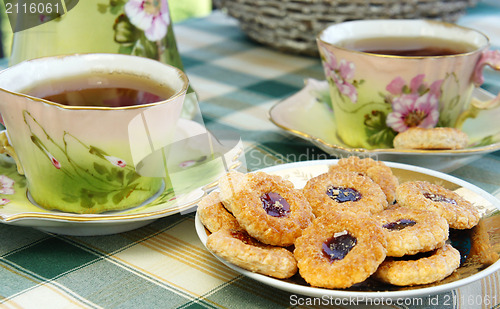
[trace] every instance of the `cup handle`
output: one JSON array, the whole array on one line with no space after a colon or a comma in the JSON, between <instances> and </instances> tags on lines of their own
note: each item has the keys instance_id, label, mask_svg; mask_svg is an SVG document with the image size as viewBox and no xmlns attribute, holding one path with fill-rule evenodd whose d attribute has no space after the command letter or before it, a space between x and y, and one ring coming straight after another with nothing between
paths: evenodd
<instances>
[{"instance_id":1,"label":"cup handle","mask_svg":"<svg viewBox=\"0 0 500 309\"><path fill-rule=\"evenodd\" d=\"M478 87L484 82L483 71L484 66L487 65L496 70L500 71L500 50L485 50L482 54L475 68L473 79L474 84ZM494 99L485 101L477 100L473 100L472 104L475 108L480 109L491 109L500 106L500 92Z\"/></svg>"},{"instance_id":2,"label":"cup handle","mask_svg":"<svg viewBox=\"0 0 500 309\"><path fill-rule=\"evenodd\" d=\"M14 149L10 143L7 136L7 130L6 132L5 130L0 132L0 154L6 154L12 157L15 161L17 168L17 170L20 175L24 175L24 171L20 163L17 155Z\"/></svg>"}]
</instances>

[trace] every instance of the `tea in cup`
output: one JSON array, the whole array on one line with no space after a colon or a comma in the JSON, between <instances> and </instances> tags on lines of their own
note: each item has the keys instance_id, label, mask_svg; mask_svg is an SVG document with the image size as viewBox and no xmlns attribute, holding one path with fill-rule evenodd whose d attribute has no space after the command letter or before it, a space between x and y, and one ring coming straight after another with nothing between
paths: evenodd
<instances>
[{"instance_id":1,"label":"tea in cup","mask_svg":"<svg viewBox=\"0 0 500 309\"><path fill-rule=\"evenodd\" d=\"M188 84L186 75L175 67L142 57L110 54L84 54L41 58L22 62L0 72L0 110L6 130L2 134L3 149L16 158L18 169L26 178L29 195L33 202L44 208L76 213L101 213L105 211L119 210L137 206L164 189L164 179L160 177L148 177L137 172L135 167L152 152L168 145L173 139L177 122L179 118Z\"/></svg>"},{"instance_id":2,"label":"tea in cup","mask_svg":"<svg viewBox=\"0 0 500 309\"><path fill-rule=\"evenodd\" d=\"M392 148L394 136L412 127L432 128L437 127L460 127L466 117L473 114L474 109L491 108L500 105L500 97L490 102L471 103L472 91L483 82L482 69L486 64L500 71L500 52L488 50L489 41L486 36L475 30L448 23L423 20L360 20L331 25L318 34L317 42L330 92L333 111L338 132L335 132L345 144L355 148Z\"/></svg>"}]
</instances>

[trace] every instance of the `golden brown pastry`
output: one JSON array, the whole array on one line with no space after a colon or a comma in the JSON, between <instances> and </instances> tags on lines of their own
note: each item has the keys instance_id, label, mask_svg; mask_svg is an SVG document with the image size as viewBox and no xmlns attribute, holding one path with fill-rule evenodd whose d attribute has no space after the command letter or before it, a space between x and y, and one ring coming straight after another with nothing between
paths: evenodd
<instances>
[{"instance_id":1,"label":"golden brown pastry","mask_svg":"<svg viewBox=\"0 0 500 309\"><path fill-rule=\"evenodd\" d=\"M418 259L412 259L410 255L399 259L389 258L381 264L374 276L374 278L383 282L400 286L408 286L432 283L444 279L454 272L453 271L459 267L460 263L460 252L451 246L451 245L447 244L442 247L430 252L428 256L418 258L419 255L412 257Z\"/></svg>"},{"instance_id":2,"label":"golden brown pastry","mask_svg":"<svg viewBox=\"0 0 500 309\"><path fill-rule=\"evenodd\" d=\"M197 213L198 211L199 218L202 223L209 231L213 233L223 228L228 229L241 229L239 224L232 214L228 212L226 208L223 205L220 199L220 192L214 191L202 198L198 205Z\"/></svg>"},{"instance_id":3,"label":"golden brown pastry","mask_svg":"<svg viewBox=\"0 0 500 309\"><path fill-rule=\"evenodd\" d=\"M284 248L267 245L261 243L251 237L244 230L236 230L222 229L208 236L206 245L209 250L231 263L250 271L282 279L292 277L297 271L296 260L291 252Z\"/></svg>"},{"instance_id":4,"label":"golden brown pastry","mask_svg":"<svg viewBox=\"0 0 500 309\"><path fill-rule=\"evenodd\" d=\"M418 127L413 127L396 135L393 141L394 148L399 149L418 149L441 150L447 150L462 149L467 147L469 140L467 134L466 134L460 130L454 128L440 127L426 129Z\"/></svg>"},{"instance_id":5,"label":"golden brown pastry","mask_svg":"<svg viewBox=\"0 0 500 309\"><path fill-rule=\"evenodd\" d=\"M449 226L445 219L435 212L413 208L405 207L397 207L399 208L388 209L376 214L374 218L384 229L386 233L387 243L387 256L396 257L400 257L406 255L412 255L421 252L431 251L435 249L443 246L449 235Z\"/></svg>"},{"instance_id":6,"label":"golden brown pastry","mask_svg":"<svg viewBox=\"0 0 500 309\"><path fill-rule=\"evenodd\" d=\"M296 239L314 218L311 207L300 190L294 188L293 184L279 176L261 172L257 172L234 177L234 174L230 177L237 180L229 183L227 188L224 182L220 183L221 189L221 196L224 204L228 203L234 216L242 227L253 237L263 243L278 246L286 247L292 245Z\"/></svg>"},{"instance_id":7,"label":"golden brown pastry","mask_svg":"<svg viewBox=\"0 0 500 309\"><path fill-rule=\"evenodd\" d=\"M382 211L387 205L387 199L381 188L369 178L358 173L344 170L337 170L325 173L312 178L307 182L302 191L310 204L316 217L322 216L331 210L346 211L356 212L362 214L373 214Z\"/></svg>"},{"instance_id":8,"label":"golden brown pastry","mask_svg":"<svg viewBox=\"0 0 500 309\"><path fill-rule=\"evenodd\" d=\"M332 172L341 168L346 170L360 173L362 175L367 176L380 186L386 197L389 204L392 204L395 200L395 191L400 182L389 167L382 162L367 158L361 159L355 156L352 156L347 158L343 158L338 161L337 165L331 165L328 170Z\"/></svg>"},{"instance_id":9,"label":"golden brown pastry","mask_svg":"<svg viewBox=\"0 0 500 309\"><path fill-rule=\"evenodd\" d=\"M366 279L377 270L378 266L383 262L386 256L386 242L385 235L380 225L368 217L346 211L341 213L333 210L315 220L296 241L294 254L297 261L300 274L307 282L313 286L329 288L347 288Z\"/></svg>"},{"instance_id":10,"label":"golden brown pastry","mask_svg":"<svg viewBox=\"0 0 500 309\"><path fill-rule=\"evenodd\" d=\"M459 229L469 229L478 224L480 217L477 208L458 194L441 186L424 181L412 181L401 184L396 191L396 196L398 203L402 206L435 211L447 220L450 228Z\"/></svg>"}]
</instances>

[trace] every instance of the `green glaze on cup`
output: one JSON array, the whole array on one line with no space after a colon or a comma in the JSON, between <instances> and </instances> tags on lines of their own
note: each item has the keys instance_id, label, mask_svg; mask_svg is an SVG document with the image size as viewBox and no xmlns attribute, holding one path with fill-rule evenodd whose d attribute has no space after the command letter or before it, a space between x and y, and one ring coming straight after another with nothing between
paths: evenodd
<instances>
[{"instance_id":1,"label":"green glaze on cup","mask_svg":"<svg viewBox=\"0 0 500 309\"><path fill-rule=\"evenodd\" d=\"M186 76L177 68L146 58L122 55L102 54L88 54L68 56L41 58L20 63L0 73L0 112L7 130L9 140L18 158L19 169L25 173L29 194L36 203L45 208L77 213L100 213L105 211L125 209L139 205L162 189L165 181L160 177L146 177L138 174L135 167L152 151L151 146L160 147L168 145L172 140L188 85ZM149 78L174 90L174 94L169 98L153 103L121 107L89 106L68 106L33 97L19 92L43 81L54 80L53 87L57 87L57 80L94 73L135 75Z\"/></svg>"},{"instance_id":2,"label":"green glaze on cup","mask_svg":"<svg viewBox=\"0 0 500 309\"><path fill-rule=\"evenodd\" d=\"M22 61L41 57L79 53L113 53L126 54L150 58L175 66L182 70L182 62L177 48L167 0L151 1L129 0L110 1L102 0L81 0L65 14L57 17L40 15L40 18L51 18L51 20L40 25L14 34L12 54L8 62L12 65Z\"/></svg>"},{"instance_id":3,"label":"green glaze on cup","mask_svg":"<svg viewBox=\"0 0 500 309\"><path fill-rule=\"evenodd\" d=\"M317 41L327 81L329 82L333 110L339 138L350 147L370 149L379 148L393 148L392 142L396 134L414 126L427 128L440 127L460 127L466 117L473 116L470 103L473 89L483 81L478 82L482 67L486 64L500 70L500 52L488 51L488 38L481 33L474 30L446 23L420 20L366 20L347 22L331 26L319 33ZM458 54L442 56L405 56L385 55L356 51L343 46L343 41L379 37L418 37L424 34L429 37L442 38L466 43L473 46L473 50ZM498 99L484 105L490 108L499 104Z\"/></svg>"}]
</instances>

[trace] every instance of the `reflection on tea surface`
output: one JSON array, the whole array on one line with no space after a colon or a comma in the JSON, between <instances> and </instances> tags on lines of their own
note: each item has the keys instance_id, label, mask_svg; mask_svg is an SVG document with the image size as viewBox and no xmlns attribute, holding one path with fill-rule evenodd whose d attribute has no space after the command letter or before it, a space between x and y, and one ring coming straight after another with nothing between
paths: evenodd
<instances>
[{"instance_id":1,"label":"reflection on tea surface","mask_svg":"<svg viewBox=\"0 0 500 309\"><path fill-rule=\"evenodd\" d=\"M169 98L174 94L174 90L169 87L145 77L121 74L93 74L91 75L82 75L64 79L47 81L36 85L30 89L26 89L20 92L36 97L64 105L73 106L87 106L116 107L131 106L158 102Z\"/></svg>"},{"instance_id":2,"label":"reflection on tea surface","mask_svg":"<svg viewBox=\"0 0 500 309\"><path fill-rule=\"evenodd\" d=\"M356 39L341 41L338 45L345 48L370 53L386 55L405 56L442 56L453 55L471 52L478 48L474 45L468 42L449 40L440 38L424 37L377 37L375 38Z\"/></svg>"}]
</instances>

